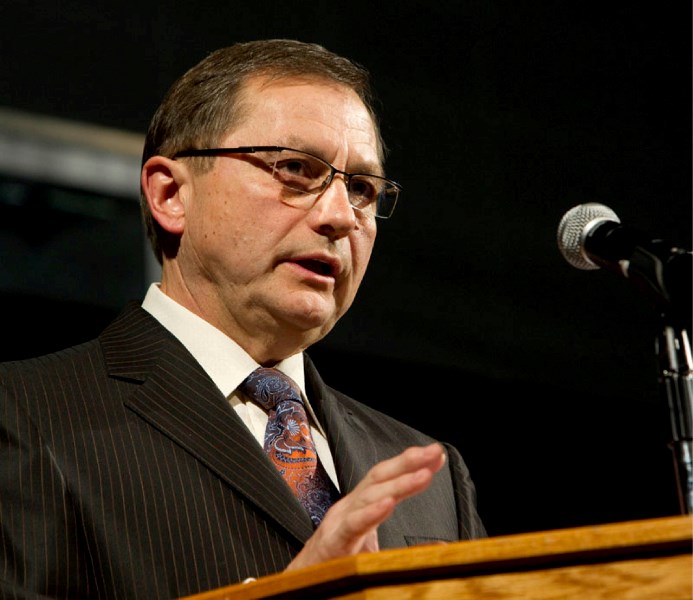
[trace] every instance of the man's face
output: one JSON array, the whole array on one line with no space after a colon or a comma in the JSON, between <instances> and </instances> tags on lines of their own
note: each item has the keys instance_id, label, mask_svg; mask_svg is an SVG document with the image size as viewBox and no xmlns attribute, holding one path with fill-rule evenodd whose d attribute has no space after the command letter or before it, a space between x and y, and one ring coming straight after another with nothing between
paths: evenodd
<instances>
[{"instance_id":1,"label":"man's face","mask_svg":"<svg viewBox=\"0 0 693 600\"><path fill-rule=\"evenodd\" d=\"M269 343L280 336L301 350L324 336L350 307L366 270L376 235L375 218L354 210L349 203L344 179L339 174L310 208L290 206L280 200L285 193L268 171L253 164L253 155L229 155L217 158L211 172L193 176L185 195L185 225L178 256L179 267L196 311L249 350L264 339ZM347 172L381 174L376 134L369 114L358 96L349 88L315 80L268 80L257 78L250 81L244 91L245 114L242 124L229 133L219 146L228 147L270 145L283 146L311 152Z\"/></svg>"}]
</instances>

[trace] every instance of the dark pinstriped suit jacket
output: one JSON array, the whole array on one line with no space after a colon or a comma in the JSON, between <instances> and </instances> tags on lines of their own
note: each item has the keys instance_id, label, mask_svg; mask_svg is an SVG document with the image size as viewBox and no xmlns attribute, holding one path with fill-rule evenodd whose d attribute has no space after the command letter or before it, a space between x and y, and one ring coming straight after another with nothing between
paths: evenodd
<instances>
[{"instance_id":1,"label":"dark pinstriped suit jacket","mask_svg":"<svg viewBox=\"0 0 693 600\"><path fill-rule=\"evenodd\" d=\"M96 340L44 357L0 365L0 590L3 598L172 598L215 588L282 570L312 533L311 521L216 386L178 340L137 304L131 304ZM326 386L306 357L307 393L327 434L342 491L349 492L375 463L394 455L406 447L428 443L430 438ZM474 488L463 460L455 449L447 445L449 461L427 492L404 502L378 531L382 549L435 541L482 537L486 534L476 512Z\"/></svg>"}]
</instances>

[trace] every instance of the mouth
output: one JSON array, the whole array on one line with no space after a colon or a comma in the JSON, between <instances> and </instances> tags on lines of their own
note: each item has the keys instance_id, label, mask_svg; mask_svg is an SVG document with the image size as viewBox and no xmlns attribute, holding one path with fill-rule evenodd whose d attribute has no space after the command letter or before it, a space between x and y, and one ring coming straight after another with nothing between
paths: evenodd
<instances>
[{"instance_id":1,"label":"mouth","mask_svg":"<svg viewBox=\"0 0 693 600\"><path fill-rule=\"evenodd\" d=\"M335 269L333 264L317 259L302 259L294 261L294 262L302 267L319 275L324 276L335 276Z\"/></svg>"},{"instance_id":2,"label":"mouth","mask_svg":"<svg viewBox=\"0 0 693 600\"><path fill-rule=\"evenodd\" d=\"M331 255L325 254L307 254L288 257L282 262L287 262L295 265L306 271L321 277L327 277L335 279L339 276L342 267L339 259Z\"/></svg>"}]
</instances>

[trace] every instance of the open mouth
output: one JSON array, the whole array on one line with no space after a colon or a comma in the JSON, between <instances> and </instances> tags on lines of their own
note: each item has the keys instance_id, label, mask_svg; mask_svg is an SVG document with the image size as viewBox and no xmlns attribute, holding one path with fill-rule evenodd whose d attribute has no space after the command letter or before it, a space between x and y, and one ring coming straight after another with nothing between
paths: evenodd
<instances>
[{"instance_id":1,"label":"open mouth","mask_svg":"<svg viewBox=\"0 0 693 600\"><path fill-rule=\"evenodd\" d=\"M300 260L296 261L300 266L317 274L324 276L329 276L333 275L333 266L323 261L311 259L307 259L305 260Z\"/></svg>"}]
</instances>

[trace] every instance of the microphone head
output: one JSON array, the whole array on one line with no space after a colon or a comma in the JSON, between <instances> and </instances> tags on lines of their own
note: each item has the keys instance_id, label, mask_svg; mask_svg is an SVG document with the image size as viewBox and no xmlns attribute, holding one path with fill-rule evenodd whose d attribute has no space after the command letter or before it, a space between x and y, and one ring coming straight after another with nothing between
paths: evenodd
<instances>
[{"instance_id":1,"label":"microphone head","mask_svg":"<svg viewBox=\"0 0 693 600\"><path fill-rule=\"evenodd\" d=\"M606 221L620 223L618 216L607 206L597 203L586 203L574 207L565 213L559 224L557 234L557 242L560 251L567 262L578 269L587 270L595 270L601 267L590 260L585 251L584 244L586 236L599 224Z\"/></svg>"}]
</instances>

